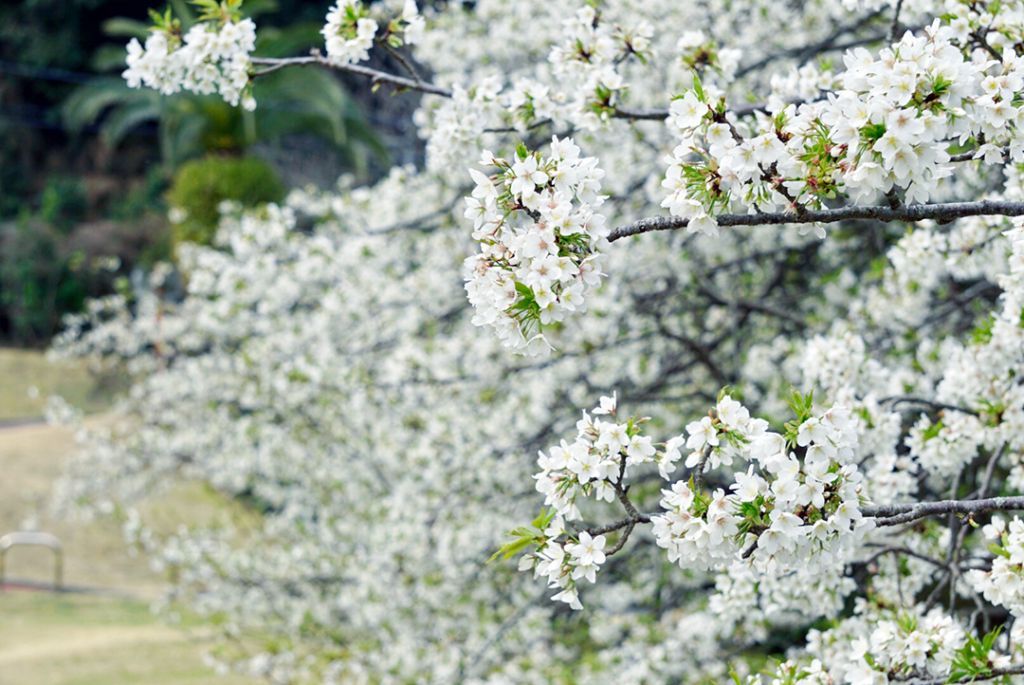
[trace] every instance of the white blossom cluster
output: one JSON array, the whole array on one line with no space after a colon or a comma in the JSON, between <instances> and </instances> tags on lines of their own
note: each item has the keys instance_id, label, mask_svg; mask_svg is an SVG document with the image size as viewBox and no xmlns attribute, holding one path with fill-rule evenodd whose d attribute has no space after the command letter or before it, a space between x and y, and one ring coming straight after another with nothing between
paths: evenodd
<instances>
[{"instance_id":1,"label":"white blossom cluster","mask_svg":"<svg viewBox=\"0 0 1024 685\"><path fill-rule=\"evenodd\" d=\"M960 412L950 412L940 421L933 423L928 416L922 416L912 428L906 439L907 445L917 457L925 470L948 478L953 476L970 463L978 450L978 440L982 435L980 420L973 415Z\"/></svg>"},{"instance_id":2,"label":"white blossom cluster","mask_svg":"<svg viewBox=\"0 0 1024 685\"><path fill-rule=\"evenodd\" d=\"M585 411L577 424L577 437L571 445L564 442L539 453L538 464L542 470L535 476L537 490L545 495L545 504L552 508L551 524L542 531L543 546L534 554L525 555L520 562L520 570L532 569L535 575L546 577L550 586L560 588L554 599L568 603L575 609L582 609L576 586L577 579L584 578L592 583L596 581L596 572L605 559L606 536L583 531L574 536L561 537L566 534L565 521L579 520L581 516L577 503L578 498L592 496L599 500L613 501L617 488L621 488L629 468L658 460L663 468L671 468L662 455L657 455L651 437L641 436L633 422L616 423L617 397L602 397L600 404L592 413L609 419L594 418Z\"/></svg>"},{"instance_id":3,"label":"white blossom cluster","mask_svg":"<svg viewBox=\"0 0 1024 685\"><path fill-rule=\"evenodd\" d=\"M983 528L984 537L991 542L989 549L995 554L990 571L977 569L968 572L968 582L992 602L1006 607L1015 617L1024 614L1024 521L1015 516L1007 523L1001 516L994 516L992 522Z\"/></svg>"},{"instance_id":4,"label":"white blossom cluster","mask_svg":"<svg viewBox=\"0 0 1024 685\"><path fill-rule=\"evenodd\" d=\"M596 582L596 574L600 566L606 559L605 551L606 539L603 535L592 536L588 531L582 531L570 541L559 542L552 540L533 557L524 557L520 564L520 570L532 569L536 577L545 577L550 587L560 589L551 599L565 603L575 610L582 610L577 583L582 578L592 583ZM557 536L561 531L549 529L544 531L546 535Z\"/></svg>"},{"instance_id":5,"label":"white blossom cluster","mask_svg":"<svg viewBox=\"0 0 1024 685\"><path fill-rule=\"evenodd\" d=\"M340 0L326 15L326 23L322 30L328 59L338 64L358 63L367 59L378 29L378 22L370 17L368 8L359 0Z\"/></svg>"},{"instance_id":6,"label":"white blossom cluster","mask_svg":"<svg viewBox=\"0 0 1024 685\"><path fill-rule=\"evenodd\" d=\"M601 281L600 255L607 233L604 216L594 211L606 199L599 193L604 172L597 167L597 158L580 156L580 148L571 140L554 137L547 157L520 147L511 162L485 151L482 164L498 169L492 177L471 169L476 186L467 203L466 216L473 219L473 238L480 241L481 252L465 260L466 290L476 311L474 324L493 327L504 345L537 355L549 346L543 328L562 321L568 313L585 310L584 292Z\"/></svg>"},{"instance_id":7,"label":"white blossom cluster","mask_svg":"<svg viewBox=\"0 0 1024 685\"><path fill-rule=\"evenodd\" d=\"M414 45L422 39L425 29L425 20L419 11L416 0L404 0L400 12L395 12L391 2L371 6L361 0L339 0L329 11L321 33L324 38L327 57L332 64L342 66L366 61L376 39L385 41L388 46L395 48L405 45ZM378 36L383 22L385 29L382 36Z\"/></svg>"},{"instance_id":8,"label":"white blossom cluster","mask_svg":"<svg viewBox=\"0 0 1024 685\"><path fill-rule=\"evenodd\" d=\"M975 153L987 163L1002 164L1004 146L1008 146L1012 159L1019 161L1023 148L1016 132L1019 112L1010 105L1022 82L1018 57L1007 51L1000 60L963 49L971 44L965 22L944 25L937 20L919 35L907 32L900 41L874 55L865 48L854 48L843 57L846 68L826 97L795 105L776 100L751 123L740 122L727 108L721 94L701 88L688 91L671 103L669 123L682 136L662 186L671 192L662 203L673 215L690 218L689 231L716 234L715 215L736 209L764 211L814 208L839 195L855 202L868 204L884 194L898 191L907 203L928 201L951 172L950 141L985 140Z\"/></svg>"},{"instance_id":9,"label":"white blossom cluster","mask_svg":"<svg viewBox=\"0 0 1024 685\"><path fill-rule=\"evenodd\" d=\"M592 496L599 500L612 501L615 496L615 486L623 485L630 468L654 461L665 471L671 471L674 466L671 455L657 452L650 437L642 436L634 422L616 423L617 397L602 397L600 405L592 411L594 417L584 411L582 417L577 423L577 436L571 445L564 441L545 452L539 452L538 465L541 470L535 477L537 491L545 495L545 505L552 507L558 516L570 521L579 520L581 516L576 500L581 496ZM594 418L607 415L609 419Z\"/></svg>"},{"instance_id":10,"label":"white blossom cluster","mask_svg":"<svg viewBox=\"0 0 1024 685\"><path fill-rule=\"evenodd\" d=\"M581 123L586 128L594 128L622 98L627 85L619 69L621 62L632 57L643 58L649 48L653 27L645 19L630 26L623 26L604 21L594 6L584 6L562 22L562 40L551 48L548 59L554 75L566 86L565 90L575 93L571 107L590 111ZM530 109L536 110L537 94L529 94ZM537 115L533 112L523 112L528 120Z\"/></svg>"},{"instance_id":11,"label":"white blossom cluster","mask_svg":"<svg viewBox=\"0 0 1024 685\"><path fill-rule=\"evenodd\" d=\"M954 651L963 642L963 630L953 619L936 611L919 618L901 618L879 621L869 640L860 639L853 647L853 657L863 655L852 672L846 674L850 684L888 682L888 674L902 670L921 672L927 666L933 666L938 674L947 672Z\"/></svg>"},{"instance_id":12,"label":"white blossom cluster","mask_svg":"<svg viewBox=\"0 0 1024 685\"><path fill-rule=\"evenodd\" d=\"M469 84L459 77L453 84L453 97L420 112L419 125L427 137L430 162L442 166L457 163L487 146L495 131L509 129L525 132L545 121L580 132L603 129L628 92L624 73L633 65L646 65L653 48L654 29L650 22L611 6L600 10L585 4L579 7L538 5L530 8L530 45L521 48L533 50L538 42L546 59L534 69L510 71L507 79L486 65ZM499 2L487 2L475 8L502 41L490 47L485 64L494 64L495 52L522 40L516 24L523 19ZM466 44L442 46L448 58L474 48ZM692 31L679 41L697 51ZM481 57L466 55L467 61ZM687 84L690 79L679 69Z\"/></svg>"},{"instance_id":13,"label":"white blossom cluster","mask_svg":"<svg viewBox=\"0 0 1024 685\"><path fill-rule=\"evenodd\" d=\"M857 615L840 623L836 628L823 631L813 631L809 637L809 652L823 662L832 664L832 674L839 677L834 681L852 685L883 685L913 676L922 679L948 673L955 653L963 644L965 637L964 629L947 614L936 608L926 613L882 611L873 616Z\"/></svg>"},{"instance_id":14,"label":"white blossom cluster","mask_svg":"<svg viewBox=\"0 0 1024 685\"><path fill-rule=\"evenodd\" d=\"M695 449L686 463L698 466L704 450L708 450L707 468L731 464L734 459L750 465L745 472L738 471L728 493L724 488L707 492L691 483L677 481L664 494L661 505L667 512L652 519L657 544L668 551L669 560L686 567L715 567L749 549L752 562L763 570L775 572L803 564L808 558L821 554L827 558L849 547L850 535L863 526L859 505L861 477L853 460L858 438L847 409L835 406L820 417L810 417L800 424L794 445L789 445L782 435L768 431L766 420L750 419L747 410L726 395L718 404L714 415L688 425L688 446ZM792 448L802 451L801 460Z\"/></svg>"},{"instance_id":15,"label":"white blossom cluster","mask_svg":"<svg viewBox=\"0 0 1024 685\"><path fill-rule=\"evenodd\" d=\"M143 47L136 38L128 44L127 68L122 75L131 88L145 86L169 95L185 90L200 94L218 94L232 105L241 104L250 111L257 105L248 90L251 65L251 54L255 48L256 26L250 18L237 21L207 21L194 24L182 37L171 28L152 30Z\"/></svg>"},{"instance_id":16,"label":"white blossom cluster","mask_svg":"<svg viewBox=\"0 0 1024 685\"><path fill-rule=\"evenodd\" d=\"M835 406L820 416L807 416L793 431L790 442L781 434L768 431L768 421L751 418L748 410L729 395L721 397L711 415L687 425L688 469L699 472L732 465L734 461L751 464L745 472L737 472L728 493L722 488L706 492L695 479L674 481L660 502L665 513L650 517L657 546L667 550L668 561L693 569L723 568L736 559L749 557L758 570L775 574L799 567L811 557L823 556L822 564L849 554L854 540L868 529L859 510L862 478L852 460L857 449L857 432L848 410ZM533 533L537 552L525 555L519 567L548 578L548 582L564 590L556 597L581 608L574 581L582 576L594 583L594 567L568 565L565 553L584 543L604 549L604 536L592 543L591 532L582 532L577 543L566 543L564 521L580 520L579 500L588 498L609 502L627 497L629 473L647 463L657 464L661 477L668 480L680 456L683 436L669 440L661 452L641 430L644 420L615 421L617 397L603 397L598 407L577 422L577 438L540 453L536 487L544 496L554 524Z\"/></svg>"}]
</instances>

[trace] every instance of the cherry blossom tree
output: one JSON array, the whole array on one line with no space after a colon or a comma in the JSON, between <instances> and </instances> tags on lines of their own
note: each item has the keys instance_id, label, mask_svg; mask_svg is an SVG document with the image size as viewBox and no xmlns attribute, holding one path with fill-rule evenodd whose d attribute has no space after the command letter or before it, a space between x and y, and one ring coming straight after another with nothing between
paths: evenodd
<instances>
[{"instance_id":1,"label":"cherry blossom tree","mask_svg":"<svg viewBox=\"0 0 1024 685\"><path fill-rule=\"evenodd\" d=\"M261 58L254 50L258 30L237 0L202 0L203 20L184 35L171 15L160 15L147 41L129 45L126 78L131 86L213 93L252 109L251 82L274 70L324 67L366 78L367 87L422 93L415 121L427 149L424 168L397 168L373 186L294 190L284 204L244 213L225 206L217 245L182 249L183 299L163 297L170 269L154 270L149 288L93 302L57 342L57 352L124 366L135 378L115 425L80 431L85 450L60 489L62 503L122 515L128 537L178 578L172 596L223 628L218 661L281 683L960 683L1024 678L1024 522L1024 225L1024 40L1024 3L1014 0L778 0L429 3L343 0L325 10L324 49L289 58ZM224 526L157 535L133 506L140 496L183 479L203 482L260 513L256 530ZM389 73L363 63L377 50L401 68Z\"/></svg>"}]
</instances>

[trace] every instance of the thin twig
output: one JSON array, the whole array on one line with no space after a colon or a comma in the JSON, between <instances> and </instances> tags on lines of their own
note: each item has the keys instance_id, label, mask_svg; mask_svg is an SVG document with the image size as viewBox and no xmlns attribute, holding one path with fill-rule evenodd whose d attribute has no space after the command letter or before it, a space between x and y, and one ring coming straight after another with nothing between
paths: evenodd
<instances>
[{"instance_id":1,"label":"thin twig","mask_svg":"<svg viewBox=\"0 0 1024 685\"><path fill-rule=\"evenodd\" d=\"M892 42L896 42L899 36L900 22L900 16L903 4L903 0L897 0L897 2L894 10L894 14L891 26L890 35L890 39Z\"/></svg>"},{"instance_id":2,"label":"thin twig","mask_svg":"<svg viewBox=\"0 0 1024 685\"><path fill-rule=\"evenodd\" d=\"M384 47L384 49L396 59L413 80L419 83L425 83L419 72L408 58L398 50L385 41L378 42Z\"/></svg>"},{"instance_id":3,"label":"thin twig","mask_svg":"<svg viewBox=\"0 0 1024 685\"><path fill-rule=\"evenodd\" d=\"M998 449L994 451L987 464L981 485L976 496L984 499L988 494L989 490L997 463L1005 452L1008 444L1004 442Z\"/></svg>"},{"instance_id":4,"label":"thin twig","mask_svg":"<svg viewBox=\"0 0 1024 685\"><path fill-rule=\"evenodd\" d=\"M941 561L915 551L906 547L885 547L861 563L869 565L888 554L909 556L928 563L939 568L945 569L946 565ZM882 546L877 543L869 543L866 547L877 547Z\"/></svg>"},{"instance_id":5,"label":"thin twig","mask_svg":"<svg viewBox=\"0 0 1024 685\"><path fill-rule=\"evenodd\" d=\"M935 410L943 410L959 412L975 416L979 416L979 412L963 407L934 401L919 397L911 396L890 396L879 401L883 404L891 403L894 407L899 404L913 404L925 406Z\"/></svg>"},{"instance_id":6,"label":"thin twig","mask_svg":"<svg viewBox=\"0 0 1024 685\"><path fill-rule=\"evenodd\" d=\"M752 72L760 69L778 60L791 58L802 61L827 51L836 51L858 46L870 42L881 41L885 36L874 36L864 39L858 39L855 45L837 43L838 39L847 34L854 33L870 23L882 13L884 9L880 8L873 11L851 24L840 27L824 38L812 44L789 49L770 55L750 64L740 67L735 74L736 78L740 78Z\"/></svg>"},{"instance_id":7,"label":"thin twig","mask_svg":"<svg viewBox=\"0 0 1024 685\"><path fill-rule=\"evenodd\" d=\"M313 51L309 56L282 58L255 57L251 60L253 65L266 68L254 73L257 77L287 67L302 65L315 64L369 78L372 83L385 83L400 88L409 89L450 98L453 94L451 90L420 79L414 79L355 64L341 64L332 61L317 51Z\"/></svg>"},{"instance_id":8,"label":"thin twig","mask_svg":"<svg viewBox=\"0 0 1024 685\"><path fill-rule=\"evenodd\" d=\"M652 109L636 110L624 108L614 108L611 113L611 118L635 120L665 120L670 114L669 109ZM738 117L745 117L761 112L768 112L768 103L757 103L736 107L729 107L728 112ZM794 100L787 103L795 105L806 104L806 100Z\"/></svg>"}]
</instances>

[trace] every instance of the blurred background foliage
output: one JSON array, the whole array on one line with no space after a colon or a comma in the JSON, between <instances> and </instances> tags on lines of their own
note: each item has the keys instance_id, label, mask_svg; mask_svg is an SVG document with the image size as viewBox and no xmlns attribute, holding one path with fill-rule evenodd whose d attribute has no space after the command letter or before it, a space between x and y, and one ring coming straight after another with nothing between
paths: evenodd
<instances>
[{"instance_id":1,"label":"blurred background foliage","mask_svg":"<svg viewBox=\"0 0 1024 685\"><path fill-rule=\"evenodd\" d=\"M285 188L310 184L329 185L345 172L370 181L394 163L417 162L420 146L405 123L417 100L407 94L387 101L333 72L310 69L279 71L256 80L254 90L259 106L254 113L231 107L216 98L181 94L166 98L153 91L128 89L121 78L127 40L147 35L149 3L132 0L11 0L0 4L0 344L42 347L59 328L62 315L80 310L87 298L113 291L119 280L160 260L173 260L177 241L211 242L220 204L227 199L247 206L283 199ZM267 56L301 55L322 42L319 32L328 1L246 0L244 9L259 25L258 53ZM187 27L195 16L186 0L170 0L169 6ZM172 227L166 216L174 205L186 219Z\"/></svg>"}]
</instances>

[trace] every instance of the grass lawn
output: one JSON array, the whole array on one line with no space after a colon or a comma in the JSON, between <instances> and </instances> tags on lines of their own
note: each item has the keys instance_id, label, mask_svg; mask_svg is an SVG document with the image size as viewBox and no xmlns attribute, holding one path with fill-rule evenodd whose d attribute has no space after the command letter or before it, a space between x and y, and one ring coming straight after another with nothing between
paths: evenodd
<instances>
[{"instance_id":1,"label":"grass lawn","mask_svg":"<svg viewBox=\"0 0 1024 685\"><path fill-rule=\"evenodd\" d=\"M106 387L111 378L101 383L91 376L83 363L72 361L49 361L41 351L0 348L0 421L40 417L48 396L55 394L62 396L75 406L90 412L105 409L109 401L110 392ZM32 387L36 391L30 396Z\"/></svg>"},{"instance_id":2,"label":"grass lawn","mask_svg":"<svg viewBox=\"0 0 1024 685\"><path fill-rule=\"evenodd\" d=\"M199 626L170 626L150 612L149 603L160 595L166 579L150 570L146 561L130 554L123 541L119 525L110 520L80 522L52 519L48 513L52 485L76 447L68 429L35 424L0 428L0 535L29 526L57 534L65 550L65 581L66 585L106 588L114 592L94 595L41 593L18 590L0 592L0 685L239 685L253 680L216 676L201 658L206 637ZM42 396L55 391L76 402L89 397L93 408L103 406L103 396L80 366L50 367L41 353L0 349L0 420L36 416L43 403L30 400L23 390L34 383ZM186 485L171 489L143 505L162 530L172 530L180 523L204 523L227 518L244 525L254 516L203 487ZM49 582L52 576L52 560L47 549L18 548L7 553L7 578ZM108 421L109 417L96 416L86 421Z\"/></svg>"},{"instance_id":3,"label":"grass lawn","mask_svg":"<svg viewBox=\"0 0 1024 685\"><path fill-rule=\"evenodd\" d=\"M155 620L144 602L107 597L16 592L0 594L0 681L5 685L236 685L252 682L232 676L219 677L200 659L203 637L201 629L161 624Z\"/></svg>"}]
</instances>

